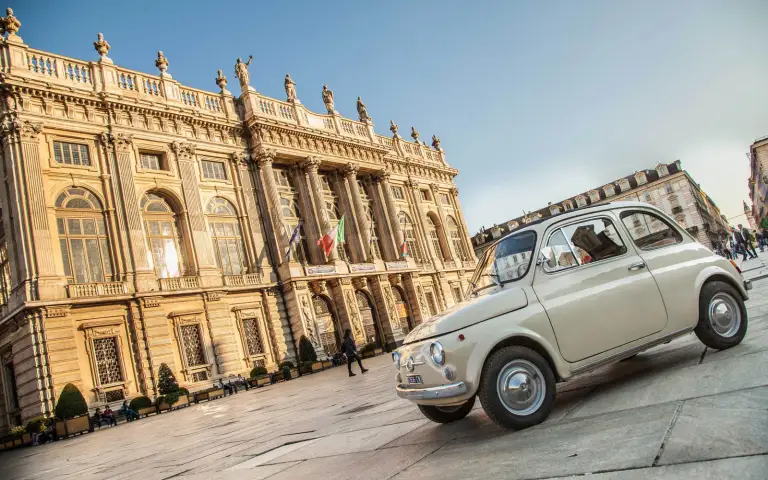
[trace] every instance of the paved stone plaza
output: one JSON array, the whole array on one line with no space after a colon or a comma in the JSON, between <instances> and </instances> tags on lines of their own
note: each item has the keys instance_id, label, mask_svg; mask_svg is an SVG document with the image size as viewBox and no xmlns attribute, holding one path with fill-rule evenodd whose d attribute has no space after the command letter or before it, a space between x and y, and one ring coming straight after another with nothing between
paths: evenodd
<instances>
[{"instance_id":1,"label":"paved stone plaza","mask_svg":"<svg viewBox=\"0 0 768 480\"><path fill-rule=\"evenodd\" d=\"M705 349L692 334L617 365L607 367L563 385L555 411L546 423L523 432L507 432L493 425L479 407L463 422L441 426L424 420L414 405L396 398L393 389L394 370L387 355L365 362L372 371L349 379L344 367L131 423L39 447L27 448L0 454L0 478L139 478L143 480L172 478L349 479L545 478L593 473L590 478L646 479L655 478L765 479L768 475L768 326L768 279L757 281L749 305L751 327L743 344L722 353Z\"/></svg>"}]
</instances>

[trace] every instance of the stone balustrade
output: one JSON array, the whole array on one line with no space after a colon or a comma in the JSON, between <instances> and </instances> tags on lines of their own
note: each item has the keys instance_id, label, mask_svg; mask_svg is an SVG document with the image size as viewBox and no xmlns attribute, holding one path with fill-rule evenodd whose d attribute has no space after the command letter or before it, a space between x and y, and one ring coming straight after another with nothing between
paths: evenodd
<instances>
[{"instance_id":1,"label":"stone balustrade","mask_svg":"<svg viewBox=\"0 0 768 480\"><path fill-rule=\"evenodd\" d=\"M244 274L242 275L227 275L223 276L223 282L225 286L237 287L246 286L257 285L261 283L261 279L259 274Z\"/></svg>"},{"instance_id":2,"label":"stone balustrade","mask_svg":"<svg viewBox=\"0 0 768 480\"><path fill-rule=\"evenodd\" d=\"M74 284L67 285L67 292L69 298L98 297L103 296L123 295L129 293L128 292L125 282L104 282L102 283Z\"/></svg>"},{"instance_id":3,"label":"stone balustrade","mask_svg":"<svg viewBox=\"0 0 768 480\"><path fill-rule=\"evenodd\" d=\"M200 288L200 278L197 276L184 276L182 277L175 277L158 279L160 290L165 291L192 290Z\"/></svg>"}]
</instances>

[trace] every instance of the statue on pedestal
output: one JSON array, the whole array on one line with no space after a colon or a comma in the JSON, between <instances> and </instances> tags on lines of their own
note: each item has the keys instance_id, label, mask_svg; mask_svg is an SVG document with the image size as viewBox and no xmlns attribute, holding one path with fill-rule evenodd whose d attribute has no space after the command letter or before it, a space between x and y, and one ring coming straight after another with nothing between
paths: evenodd
<instances>
[{"instance_id":1,"label":"statue on pedestal","mask_svg":"<svg viewBox=\"0 0 768 480\"><path fill-rule=\"evenodd\" d=\"M396 125L392 119L390 125L390 130L393 134L394 136L398 136L398 131L399 127L397 124Z\"/></svg>"},{"instance_id":2,"label":"statue on pedestal","mask_svg":"<svg viewBox=\"0 0 768 480\"><path fill-rule=\"evenodd\" d=\"M285 80L284 84L288 102L294 102L297 100L296 87L295 89L296 83L291 79L290 74L286 74Z\"/></svg>"},{"instance_id":3,"label":"statue on pedestal","mask_svg":"<svg viewBox=\"0 0 768 480\"><path fill-rule=\"evenodd\" d=\"M94 47L99 54L102 59L108 59L107 55L111 47L108 42L104 38L103 33L98 33L96 42L94 42Z\"/></svg>"},{"instance_id":4,"label":"statue on pedestal","mask_svg":"<svg viewBox=\"0 0 768 480\"><path fill-rule=\"evenodd\" d=\"M14 16L12 8L6 8L6 17L0 17L0 35L4 35L7 33L11 36L16 34L21 26L21 22Z\"/></svg>"},{"instance_id":5,"label":"statue on pedestal","mask_svg":"<svg viewBox=\"0 0 768 480\"><path fill-rule=\"evenodd\" d=\"M435 135L433 135L432 138L432 147L436 149L436 150L440 150L440 139Z\"/></svg>"},{"instance_id":6,"label":"statue on pedestal","mask_svg":"<svg viewBox=\"0 0 768 480\"><path fill-rule=\"evenodd\" d=\"M327 85L323 85L322 96L323 102L325 105L328 113L331 114L335 113L334 106L334 94L332 90L328 89Z\"/></svg>"},{"instance_id":7,"label":"statue on pedestal","mask_svg":"<svg viewBox=\"0 0 768 480\"><path fill-rule=\"evenodd\" d=\"M361 97L358 97L357 102L357 110L359 117L359 121L366 123L372 122L372 118L368 115L366 106L361 99Z\"/></svg>"},{"instance_id":8,"label":"statue on pedestal","mask_svg":"<svg viewBox=\"0 0 768 480\"><path fill-rule=\"evenodd\" d=\"M242 92L244 92L249 89L249 72L248 67L251 62L253 57L252 58L252 54L247 62L243 62L241 58L237 58L235 69L235 73L240 82Z\"/></svg>"}]
</instances>

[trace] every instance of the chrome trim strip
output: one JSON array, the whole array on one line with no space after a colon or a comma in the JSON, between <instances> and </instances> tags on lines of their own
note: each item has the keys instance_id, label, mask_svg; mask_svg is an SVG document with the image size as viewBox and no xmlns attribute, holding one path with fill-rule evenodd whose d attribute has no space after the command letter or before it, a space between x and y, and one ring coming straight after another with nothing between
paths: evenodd
<instances>
[{"instance_id":1,"label":"chrome trim strip","mask_svg":"<svg viewBox=\"0 0 768 480\"><path fill-rule=\"evenodd\" d=\"M675 338L694 330L695 326L691 326L671 333L647 343L639 345L630 349L580 367L571 370L573 375L577 375L589 371L625 358L627 358L648 349L670 341Z\"/></svg>"},{"instance_id":2,"label":"chrome trim strip","mask_svg":"<svg viewBox=\"0 0 768 480\"><path fill-rule=\"evenodd\" d=\"M449 398L462 395L467 392L467 386L463 381L456 383L434 387L424 388L408 388L401 385L396 386L397 395L401 398L409 400L425 400Z\"/></svg>"}]
</instances>

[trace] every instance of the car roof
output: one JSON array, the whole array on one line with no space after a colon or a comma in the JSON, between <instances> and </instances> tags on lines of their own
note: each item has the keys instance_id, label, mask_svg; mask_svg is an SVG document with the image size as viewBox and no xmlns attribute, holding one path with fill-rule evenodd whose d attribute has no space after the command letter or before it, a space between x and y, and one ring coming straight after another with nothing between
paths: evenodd
<instances>
[{"instance_id":1,"label":"car roof","mask_svg":"<svg viewBox=\"0 0 768 480\"><path fill-rule=\"evenodd\" d=\"M540 219L524 224L513 230L511 232L497 240L494 244L504 240L509 237L525 231L533 231L537 233L541 233L547 229L551 224L574 217L582 216L586 211L595 212L605 211L632 207L636 207L657 210L654 206L644 202L636 201L621 201L619 202L611 202L586 206L563 212Z\"/></svg>"}]
</instances>

